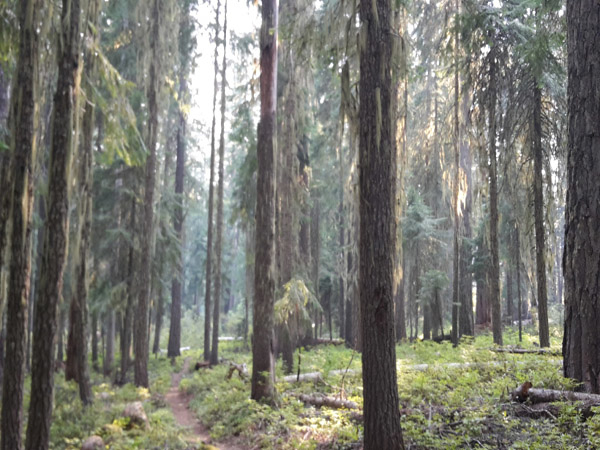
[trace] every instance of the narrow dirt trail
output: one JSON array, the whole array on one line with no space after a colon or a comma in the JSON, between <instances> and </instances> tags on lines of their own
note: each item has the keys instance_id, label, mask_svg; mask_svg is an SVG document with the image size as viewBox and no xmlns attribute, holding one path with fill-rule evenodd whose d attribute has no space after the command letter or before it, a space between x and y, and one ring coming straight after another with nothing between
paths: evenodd
<instances>
[{"instance_id":1,"label":"narrow dirt trail","mask_svg":"<svg viewBox=\"0 0 600 450\"><path fill-rule=\"evenodd\" d=\"M212 448L222 450L239 450L239 447L222 443L213 443L207 428L201 424L194 414L189 408L190 396L186 395L179 390L179 384L184 375L189 371L190 357L186 357L181 372L173 373L171 377L171 387L165 396L165 400L172 410L176 423L188 431L184 437L184 440L195 448ZM201 444L207 444L207 447L201 447Z\"/></svg>"},{"instance_id":2,"label":"narrow dirt trail","mask_svg":"<svg viewBox=\"0 0 600 450\"><path fill-rule=\"evenodd\" d=\"M189 430L185 438L186 442L196 445L209 442L210 438L208 431L197 419L188 407L190 398L179 390L179 385L184 374L188 372L189 368L190 359L188 356L185 360L181 371L177 373L173 373L171 377L171 387L165 396L165 400L172 410L176 423Z\"/></svg>"}]
</instances>

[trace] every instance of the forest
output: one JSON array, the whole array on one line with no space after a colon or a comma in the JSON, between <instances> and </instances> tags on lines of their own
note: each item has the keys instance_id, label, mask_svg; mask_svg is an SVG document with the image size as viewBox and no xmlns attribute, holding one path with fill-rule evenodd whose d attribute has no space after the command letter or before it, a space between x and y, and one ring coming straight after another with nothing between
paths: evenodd
<instances>
[{"instance_id":1,"label":"forest","mask_svg":"<svg viewBox=\"0 0 600 450\"><path fill-rule=\"evenodd\" d=\"M600 449L600 19L598 0L0 0L0 450L419 449Z\"/></svg>"}]
</instances>

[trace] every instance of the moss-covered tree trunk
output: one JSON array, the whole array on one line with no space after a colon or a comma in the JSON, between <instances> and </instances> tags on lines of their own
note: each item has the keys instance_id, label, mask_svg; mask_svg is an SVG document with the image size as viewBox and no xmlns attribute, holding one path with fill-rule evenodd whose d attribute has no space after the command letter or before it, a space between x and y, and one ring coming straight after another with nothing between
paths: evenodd
<instances>
[{"instance_id":1,"label":"moss-covered tree trunk","mask_svg":"<svg viewBox=\"0 0 600 450\"><path fill-rule=\"evenodd\" d=\"M597 0L567 0L568 58L568 126L567 188L564 269L565 283L565 328L563 344L564 374L583 383L583 391L600 393L600 334L597 327L600 322L600 253L597 248L600 237L600 223L597 219L600 196L598 189L598 179L600 175L600 33L600 16Z\"/></svg>"},{"instance_id":2,"label":"moss-covered tree trunk","mask_svg":"<svg viewBox=\"0 0 600 450\"><path fill-rule=\"evenodd\" d=\"M79 0L63 0L61 18L62 26L58 56L58 77L53 109L52 132L48 181L48 213L45 225L43 255L40 270L41 280L35 315L32 354L32 375L26 446L27 450L45 450L49 448L50 430L52 410L54 374L54 343L57 325L56 319L57 309L62 293L62 280L66 256L68 236L69 190L71 154L75 142L74 137L78 84L78 70L80 62L80 41L81 5Z\"/></svg>"},{"instance_id":3,"label":"moss-covered tree trunk","mask_svg":"<svg viewBox=\"0 0 600 450\"><path fill-rule=\"evenodd\" d=\"M274 365L273 356L274 290L275 286L274 261L275 166L275 139L276 123L275 119L277 82L277 33L278 13L276 0L262 0L262 25L260 33L260 64L261 68L260 85L261 110L258 128L257 155L258 162L257 179L255 266L255 295L253 313L253 364L251 394L251 399L269 402L274 402Z\"/></svg>"},{"instance_id":4,"label":"moss-covered tree trunk","mask_svg":"<svg viewBox=\"0 0 600 450\"><path fill-rule=\"evenodd\" d=\"M5 225L11 216L11 236L5 241L5 229L0 230L1 244L10 243L8 264L10 269L7 300L6 351L4 362L5 370L3 380L0 449L5 450L22 450L23 387L25 367L27 312L27 302L29 290L29 284L31 241L30 236L33 201L33 162L35 158L35 125L36 107L35 76L37 72L39 56L38 41L36 30L41 1L37 0L24 0L19 2L18 17L20 27L19 36L19 50L11 106L11 118L10 122L11 136L10 144L11 156L9 173L14 175L10 183L3 183L2 221Z\"/></svg>"},{"instance_id":5,"label":"moss-covered tree trunk","mask_svg":"<svg viewBox=\"0 0 600 450\"><path fill-rule=\"evenodd\" d=\"M391 1L387 0L360 3L360 16L361 22L359 42L360 60L359 142L360 240L359 284L363 343L362 355L364 396L364 449L369 450L403 449L397 382L394 325L394 271L396 232L396 167L397 159L392 107L396 93L392 77L393 46Z\"/></svg>"}]
</instances>

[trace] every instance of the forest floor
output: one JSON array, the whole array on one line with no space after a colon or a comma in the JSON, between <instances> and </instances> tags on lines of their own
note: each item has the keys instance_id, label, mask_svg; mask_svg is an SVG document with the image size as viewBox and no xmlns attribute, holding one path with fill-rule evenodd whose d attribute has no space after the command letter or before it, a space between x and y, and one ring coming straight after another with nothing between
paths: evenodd
<instances>
[{"instance_id":1,"label":"forest floor","mask_svg":"<svg viewBox=\"0 0 600 450\"><path fill-rule=\"evenodd\" d=\"M186 357L183 364L181 371L171 374L171 387L165 395L165 400L171 409L176 423L183 428L188 431L185 436L184 439L191 444L199 445L210 441L210 436L206 428L200 422L196 416L189 409L190 396L185 394L179 390L179 385L185 373L189 372L190 357Z\"/></svg>"},{"instance_id":2,"label":"forest floor","mask_svg":"<svg viewBox=\"0 0 600 450\"><path fill-rule=\"evenodd\" d=\"M176 424L186 431L183 438L187 442L195 448L207 448L210 446L220 450L239 450L233 443L222 442L216 443L212 441L209 431L200 421L198 417L190 410L189 405L191 396L180 390L180 383L183 377L190 373L190 366L191 356L185 357L181 371L175 372L171 375L171 387L165 395L165 401L172 411Z\"/></svg>"},{"instance_id":3,"label":"forest floor","mask_svg":"<svg viewBox=\"0 0 600 450\"><path fill-rule=\"evenodd\" d=\"M274 407L250 401L250 380L235 373L228 377L231 364L246 364L251 373L251 355L246 344L239 342L220 342L221 363L211 369L189 370L196 362L202 360L200 346L196 343L173 363L161 355L150 359L150 389L137 388L130 384L115 386L99 374L94 375L94 405L84 409L78 400L77 386L60 375L56 375L55 404L51 449L76 450L91 435L101 436L109 450L204 450L217 448L225 450L286 449L358 449L362 447L362 387L360 354L342 346L321 345L297 351L294 373L320 373L321 377L298 383L283 376L281 362L277 364L278 405ZM531 414L533 405L513 403L509 393L528 380L536 388L572 390L576 384L562 376L560 368L561 357L554 354L516 354L495 352L488 332L474 338L463 339L456 349L449 343L420 342L402 343L396 347L398 382L404 439L407 449L581 449L600 448L600 413L600 406L584 416L578 403L560 402L547 409L549 413ZM134 427L122 413L127 404L140 401L148 417L148 427ZM504 344L534 350L537 338L534 329L528 330L520 344L515 330L505 329ZM354 402L350 409L310 406L303 395ZM552 350L560 350L561 337L559 328L552 330Z\"/></svg>"}]
</instances>

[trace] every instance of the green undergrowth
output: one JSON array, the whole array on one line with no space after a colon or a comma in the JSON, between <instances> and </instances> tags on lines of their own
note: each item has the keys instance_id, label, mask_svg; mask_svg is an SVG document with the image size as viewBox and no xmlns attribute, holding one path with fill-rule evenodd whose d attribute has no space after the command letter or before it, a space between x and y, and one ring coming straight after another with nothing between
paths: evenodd
<instances>
[{"instance_id":1,"label":"green undergrowth","mask_svg":"<svg viewBox=\"0 0 600 450\"><path fill-rule=\"evenodd\" d=\"M525 381L531 381L534 387L556 389L574 389L574 383L562 377L559 357L547 355L498 353L491 351L494 347L490 333L474 338L465 338L457 348L448 343L421 342L405 343L397 345L398 388L402 412L402 424L406 445L414 449L503 448L527 449L598 448L600 441L600 418L593 417L585 422L574 405L563 405L557 418L536 419L517 416L518 405L511 403L509 393ZM263 405L250 400L250 382L235 375L231 380L226 379L228 361L247 364L251 373L250 355L240 343L227 343L220 348L225 361L217 368L200 370L183 379L180 388L192 396L191 407L216 440L233 438L248 448L299 449L340 449L360 447L362 435L362 387L360 355L342 346L321 345L308 350L301 350L301 373L320 371L325 382L292 384L277 382L278 406ZM356 411L306 406L296 398L301 393L340 396L356 402L360 409ZM505 329L504 345L536 349L537 336L527 329L520 344L517 329ZM553 350L560 350L561 336L557 330L552 330L551 343ZM277 365L277 380L283 380L281 365ZM344 376L329 371L350 369ZM193 356L201 360L200 351Z\"/></svg>"},{"instance_id":2,"label":"green undergrowth","mask_svg":"<svg viewBox=\"0 0 600 450\"><path fill-rule=\"evenodd\" d=\"M176 425L172 414L164 400L164 395L170 386L171 375L173 368L169 360L165 358L150 358L149 365L150 389L137 388L131 383L121 386L116 386L98 374L92 372L94 403L85 409L79 399L77 385L73 382L66 382L62 372L55 375L55 391L53 418L51 430L51 449L64 449L69 450L80 449L83 442L92 435L98 435L102 437L108 449L115 450L141 449L145 450L160 449L184 449L189 448L182 438L181 428ZM131 424L122 414L127 404L136 401L141 401L150 423L148 429Z\"/></svg>"},{"instance_id":3,"label":"green undergrowth","mask_svg":"<svg viewBox=\"0 0 600 450\"><path fill-rule=\"evenodd\" d=\"M412 449L508 448L521 449L547 449L600 448L600 415L583 420L576 405L562 404L556 414L542 418L522 417L523 407L510 402L509 393L525 381L531 381L537 388L574 389L574 383L562 377L559 357L547 355L494 353L491 335L484 334L474 338L465 338L457 348L446 342L406 342L396 346L398 386L405 443ZM294 373L300 373L321 372L323 382L286 383L280 361L277 366L277 405L261 404L250 400L250 381L235 374L228 380L229 363L245 364L251 374L251 352L241 341L220 343L221 363L214 368L188 372L181 381L180 389L191 396L190 406L215 441L232 440L238 448L285 449L350 449L362 447L362 400L361 355L343 346L323 345L296 351ZM176 423L163 397L170 385L171 373L181 371L186 356L190 358L190 368L203 359L200 349L187 351L173 363L165 358L150 358L151 390L139 389L130 384L118 388L98 375L94 375L94 405L84 409L78 399L76 384L64 382L62 374L56 376L54 421L52 428L52 449L79 449L84 439L96 433L103 437L109 449L191 449L183 440L184 432ZM320 394L354 401L358 406L357 410L318 408L306 405L297 398L301 394ZM125 404L141 400L151 423L149 430L132 427L122 415ZM531 328L524 331L522 344L515 329L505 329L504 345L536 348L537 337ZM551 342L553 350L560 350L561 335L552 329Z\"/></svg>"}]
</instances>

